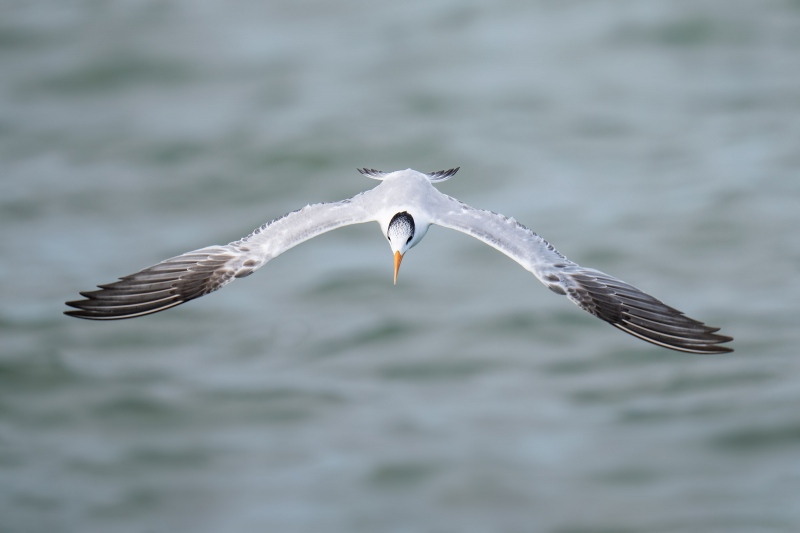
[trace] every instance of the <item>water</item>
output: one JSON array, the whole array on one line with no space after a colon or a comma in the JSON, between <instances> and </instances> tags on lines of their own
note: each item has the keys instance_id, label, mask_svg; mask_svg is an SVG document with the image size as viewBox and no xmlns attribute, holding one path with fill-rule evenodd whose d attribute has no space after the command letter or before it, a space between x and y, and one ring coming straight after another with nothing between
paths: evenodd
<instances>
[{"instance_id":1,"label":"water","mask_svg":"<svg viewBox=\"0 0 800 533\"><path fill-rule=\"evenodd\" d=\"M427 2L418 4L349 2L5 2L0 23L0 448L0 531L19 532L553 532L787 532L800 530L800 365L798 361L800 182L800 5L796 2ZM572 259L618 276L736 337L732 355L700 357L670 352L635 341L546 290L516 264L466 236L435 228L405 259L397 287L391 285L391 255L375 224L327 234L280 257L253 276L206 298L152 317L114 323L90 323L65 317L63 303L83 291L183 251L239 238L263 222L307 203L345 198L375 184L355 172L355 167L436 169L462 166L462 171L439 189L474 205L511 215L548 239Z\"/></svg>"}]
</instances>

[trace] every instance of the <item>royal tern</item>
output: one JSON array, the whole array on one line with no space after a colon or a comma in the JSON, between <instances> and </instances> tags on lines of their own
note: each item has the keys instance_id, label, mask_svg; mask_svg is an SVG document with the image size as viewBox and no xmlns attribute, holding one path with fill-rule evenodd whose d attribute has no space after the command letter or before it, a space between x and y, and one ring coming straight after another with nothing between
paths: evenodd
<instances>
[{"instance_id":1,"label":"royal tern","mask_svg":"<svg viewBox=\"0 0 800 533\"><path fill-rule=\"evenodd\" d=\"M631 285L597 270L582 267L568 259L540 236L511 218L492 212L471 207L438 191L432 184L452 178L458 168L424 174L410 169L392 172L358 169L363 175L382 181L376 187L344 201L309 205L263 225L244 238L223 246L210 246L174 257L109 284L99 286L99 290L79 293L86 299L67 302L74 310L65 311L66 315L93 320L109 320L131 318L162 311L215 291L237 278L248 276L272 259L299 244L320 234L348 225L377 221L389 242L394 258L394 281L405 253L420 242L432 223L470 235L512 258L554 292L567 297L585 311L640 339L669 349L694 353L725 353L733 350L723 345L733 338L717 334L718 329L691 318Z\"/></svg>"}]
</instances>

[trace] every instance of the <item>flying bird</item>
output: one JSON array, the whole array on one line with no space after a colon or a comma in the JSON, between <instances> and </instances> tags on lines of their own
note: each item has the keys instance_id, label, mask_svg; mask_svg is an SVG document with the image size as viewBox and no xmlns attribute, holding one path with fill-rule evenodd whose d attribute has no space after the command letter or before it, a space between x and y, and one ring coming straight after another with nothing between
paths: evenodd
<instances>
[{"instance_id":1,"label":"flying bird","mask_svg":"<svg viewBox=\"0 0 800 533\"><path fill-rule=\"evenodd\" d=\"M309 205L263 225L247 236L230 244L205 247L168 259L92 291L79 293L86 299L67 302L73 309L64 312L68 315L91 320L111 320L137 317L165 310L220 289L235 279L250 275L269 261L300 243L326 232L348 225L377 221L389 244L394 258L394 282L406 252L421 241L432 224L456 230L472 236L510 257L533 274L552 291L566 297L585 311L642 340L677 351L708 354L732 352L732 348L722 345L733 339L716 333L719 329L693 319L629 284L595 269L583 267L569 260L535 232L504 215L471 207L437 190L432 184L450 179L458 171L459 167L425 174L411 169L388 172L362 168L359 173L382 182L374 188L342 201Z\"/></svg>"}]
</instances>

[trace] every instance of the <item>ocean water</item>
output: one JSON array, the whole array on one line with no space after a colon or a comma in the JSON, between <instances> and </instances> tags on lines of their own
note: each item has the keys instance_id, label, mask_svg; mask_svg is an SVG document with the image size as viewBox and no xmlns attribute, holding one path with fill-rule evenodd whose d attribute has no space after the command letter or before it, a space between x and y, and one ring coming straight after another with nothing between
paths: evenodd
<instances>
[{"instance_id":1,"label":"ocean water","mask_svg":"<svg viewBox=\"0 0 800 533\"><path fill-rule=\"evenodd\" d=\"M272 532L544 532L551 533L796 532L800 527L800 3L793 1L418 2L183 2L0 2L0 531L17 533ZM361 167L431 171L461 165L459 174L438 188L474 206L505 213L538 232L574 261L618 276L734 337L734 354L696 357L645 344L604 324L548 290L514 262L469 237L435 227L407 257L394 287L391 254L376 224L346 228L307 242L222 291L163 313L128 321L98 323L66 318L64 300L188 249L236 240L266 221L309 203L346 198L376 184L354 171Z\"/></svg>"}]
</instances>

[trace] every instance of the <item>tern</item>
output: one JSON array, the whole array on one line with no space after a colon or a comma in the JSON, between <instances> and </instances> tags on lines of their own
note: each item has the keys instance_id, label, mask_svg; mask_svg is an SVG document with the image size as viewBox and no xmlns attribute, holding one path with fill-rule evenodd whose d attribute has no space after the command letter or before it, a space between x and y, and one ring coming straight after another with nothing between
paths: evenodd
<instances>
[{"instance_id":1,"label":"tern","mask_svg":"<svg viewBox=\"0 0 800 533\"><path fill-rule=\"evenodd\" d=\"M68 315L91 320L113 320L137 317L166 310L217 290L236 279L248 276L274 258L301 243L321 234L344 226L376 221L389 243L394 259L394 283L406 252L421 241L432 224L463 232L507 255L533 274L552 291L566 297L585 311L638 338L662 347L683 352L707 354L732 352L732 348L721 345L734 339L715 333L720 329L705 325L629 284L595 269L585 268L569 260L538 234L510 218L494 212L474 208L438 191L433 185L453 177L460 168L424 173L410 169L388 172L365 168L357 169L363 175L381 181L377 186L343 201L309 205L263 225L242 239L223 245L209 246L168 259L92 291L79 293L86 299L67 302L73 309L64 312Z\"/></svg>"}]
</instances>

